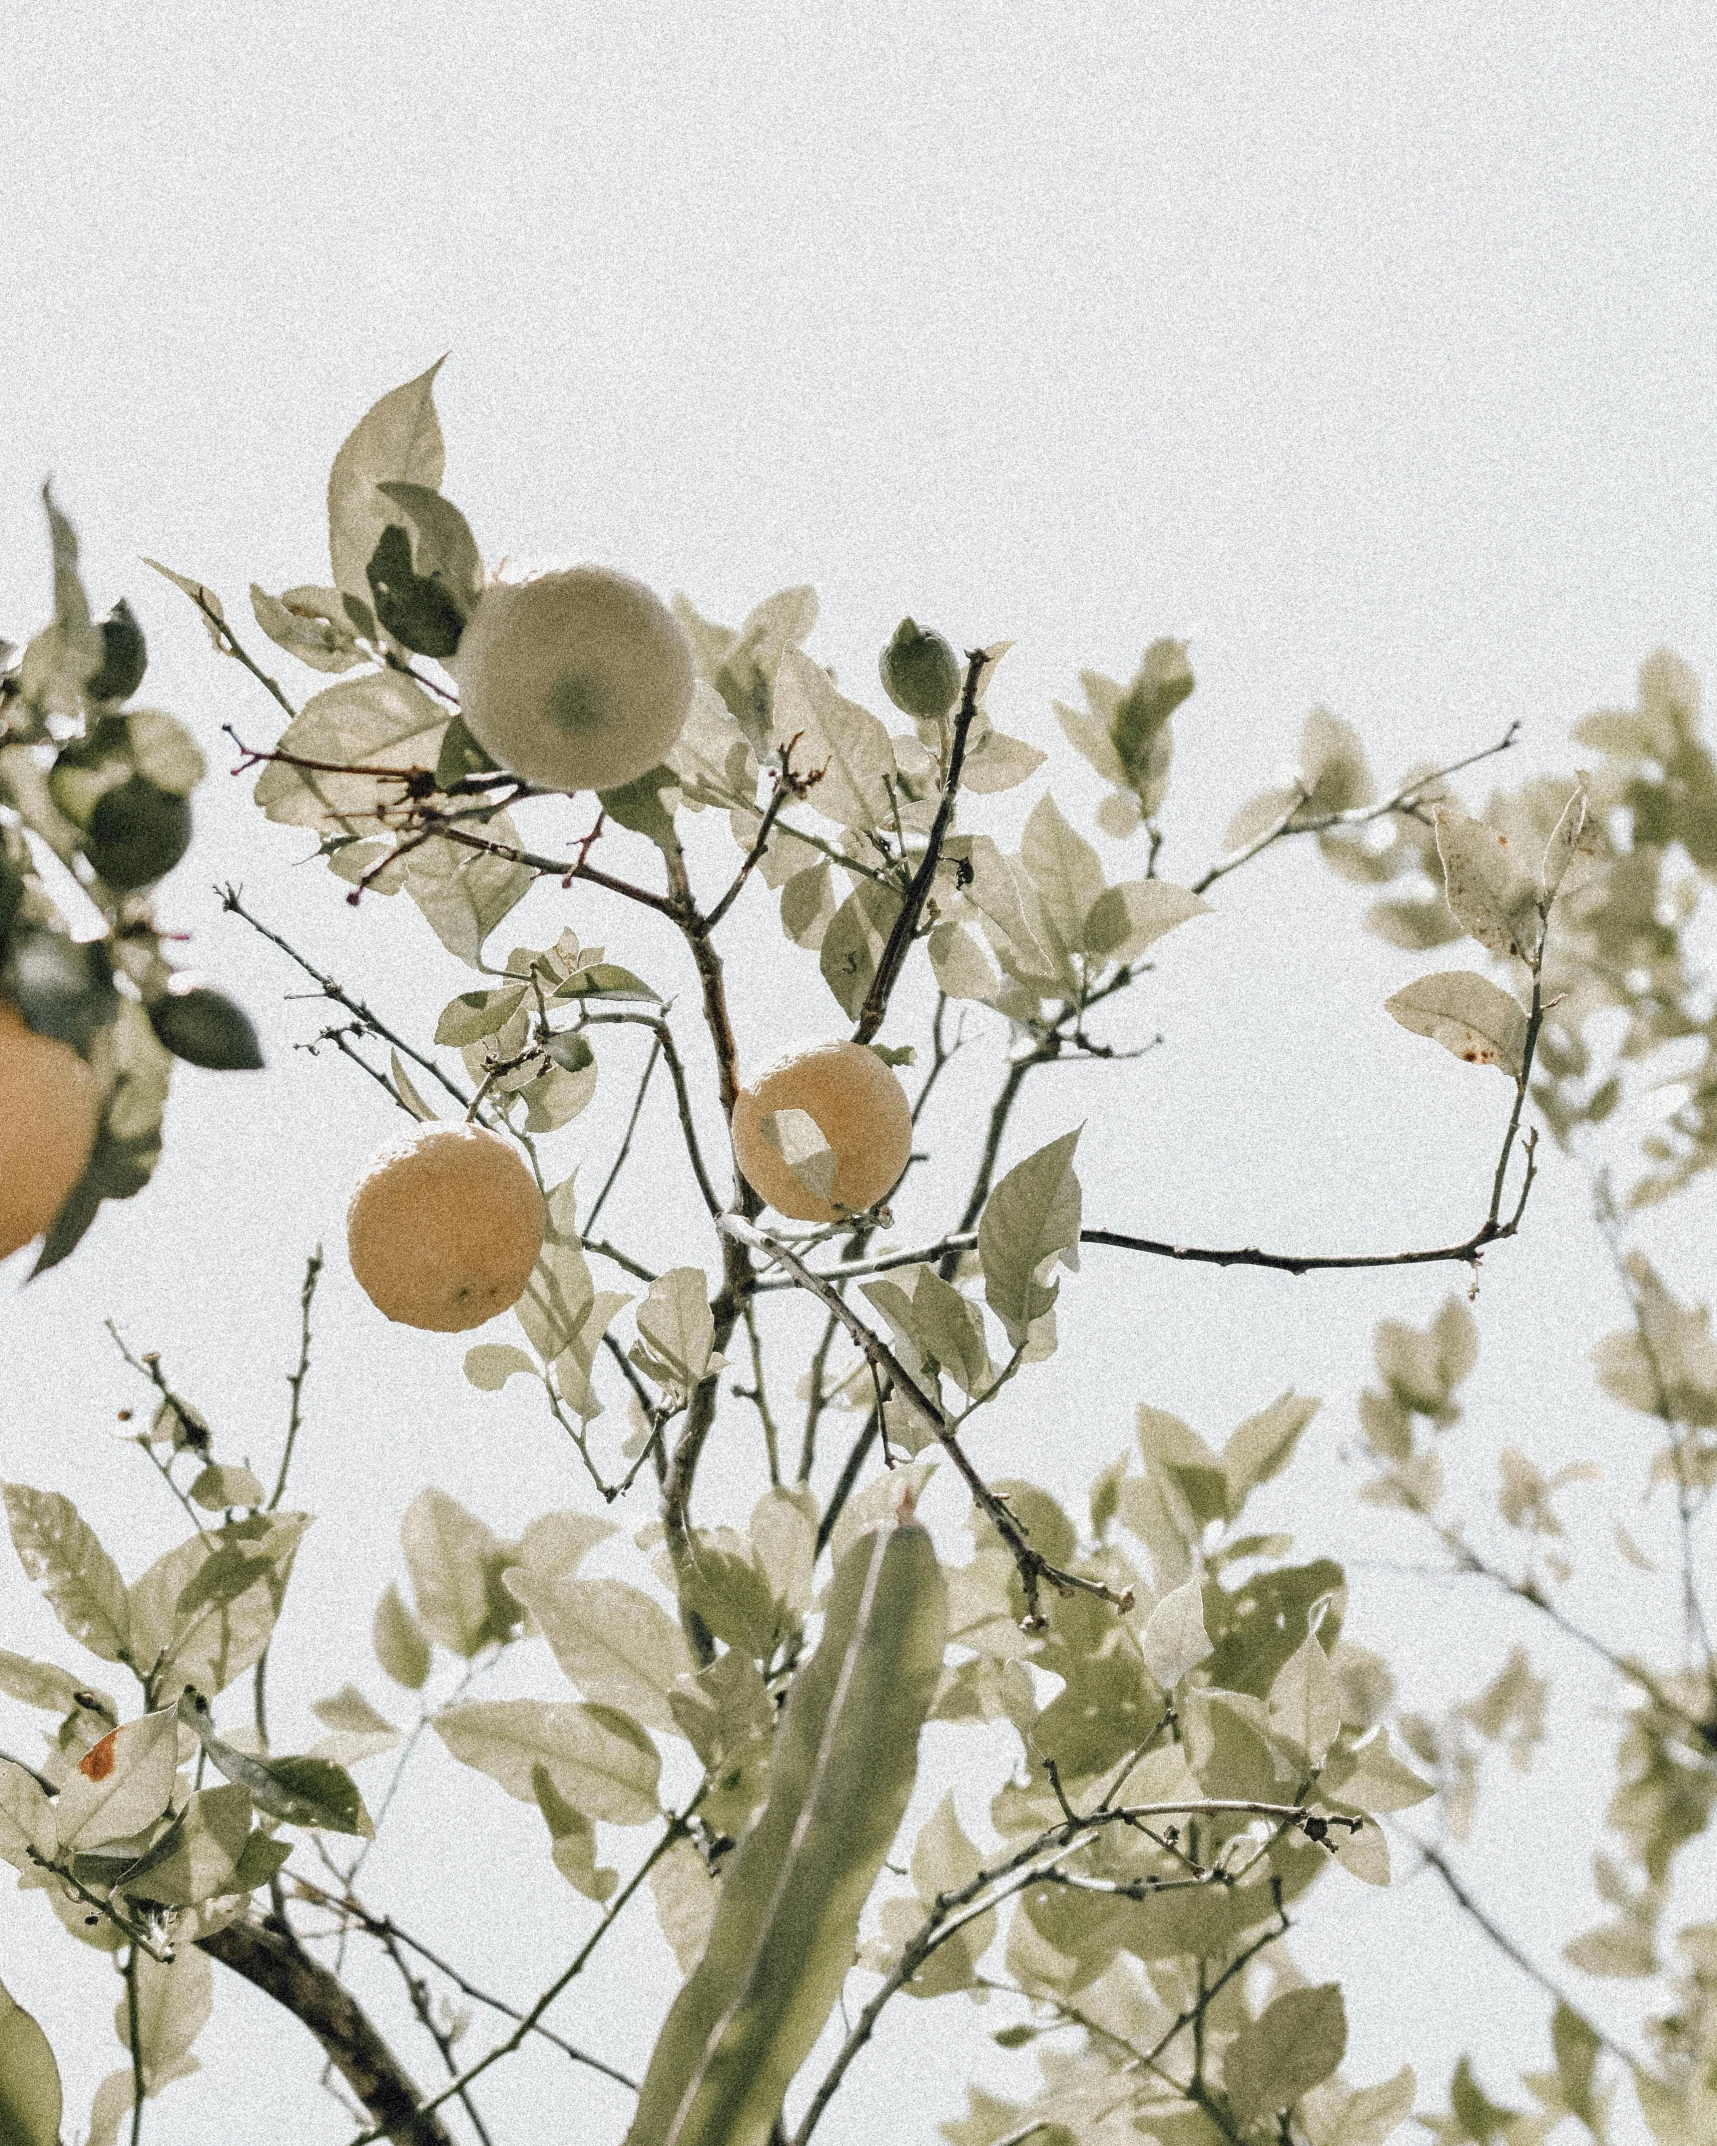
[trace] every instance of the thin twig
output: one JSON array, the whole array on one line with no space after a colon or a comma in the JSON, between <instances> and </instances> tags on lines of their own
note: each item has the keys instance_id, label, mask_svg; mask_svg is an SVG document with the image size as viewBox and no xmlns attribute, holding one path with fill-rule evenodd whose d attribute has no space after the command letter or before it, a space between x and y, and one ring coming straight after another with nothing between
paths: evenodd
<instances>
[{"instance_id":1,"label":"thin twig","mask_svg":"<svg viewBox=\"0 0 1717 2146\"><path fill-rule=\"evenodd\" d=\"M950 1457L978 1505L1001 1536L1014 1559L1024 1589L1028 1626L1040 1625L1039 1588L1046 1583L1059 1592L1084 1591L1110 1603L1123 1613L1132 1605L1132 1591L1118 1592L1109 1586L1055 1566L1027 1541L1025 1529L1002 1499L983 1481L936 1402L921 1388L878 1335L846 1303L837 1290L812 1272L792 1251L738 1215L721 1216L721 1231L782 1265L800 1285L818 1298L840 1321L880 1377L885 1375Z\"/></svg>"},{"instance_id":2,"label":"thin twig","mask_svg":"<svg viewBox=\"0 0 1717 2146\"><path fill-rule=\"evenodd\" d=\"M955 719L946 777L925 849L885 943L854 1032L854 1041L868 1044L883 1023L891 994L929 894L953 815L969 733L976 714L978 685L989 659L984 651L969 651L959 710Z\"/></svg>"},{"instance_id":3,"label":"thin twig","mask_svg":"<svg viewBox=\"0 0 1717 2146\"><path fill-rule=\"evenodd\" d=\"M300 1298L301 1308L300 1348L296 1368L288 1377L291 1400L287 1432L277 1479L265 1510L272 1512L277 1509L283 1496L302 1418L302 1394L310 1362L312 1305L324 1261L322 1249L319 1244L307 1260Z\"/></svg>"}]
</instances>

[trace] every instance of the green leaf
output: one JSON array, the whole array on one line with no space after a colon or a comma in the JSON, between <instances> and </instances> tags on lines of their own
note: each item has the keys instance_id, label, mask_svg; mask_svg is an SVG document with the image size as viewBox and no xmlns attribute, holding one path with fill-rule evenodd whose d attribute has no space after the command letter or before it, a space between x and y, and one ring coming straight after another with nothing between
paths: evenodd
<instances>
[{"instance_id":1,"label":"green leaf","mask_svg":"<svg viewBox=\"0 0 1717 2146\"><path fill-rule=\"evenodd\" d=\"M1330 1984L1285 1992L1239 2032L1224 2058L1224 2082L1235 2117L1244 2126L1260 2115L1290 2109L1300 2097L1336 2070L1346 2050L1347 2024L1340 1985Z\"/></svg>"},{"instance_id":2,"label":"green leaf","mask_svg":"<svg viewBox=\"0 0 1717 2146\"><path fill-rule=\"evenodd\" d=\"M434 1638L460 1659L471 1660L490 1642L507 1638L517 1620L516 1610L500 1579L510 1554L490 1528L446 1493L429 1485L411 1502L402 1521L401 1538L419 1616Z\"/></svg>"},{"instance_id":3,"label":"green leaf","mask_svg":"<svg viewBox=\"0 0 1717 2146\"><path fill-rule=\"evenodd\" d=\"M519 1801L538 1802L532 1771L544 1767L559 1797L588 1817L624 1825L646 1824L658 1814L659 1753L644 1729L627 1715L605 1706L520 1699L459 1704L434 1717L433 1726L454 1758L488 1774Z\"/></svg>"},{"instance_id":4,"label":"green leaf","mask_svg":"<svg viewBox=\"0 0 1717 2146\"><path fill-rule=\"evenodd\" d=\"M660 1003L660 996L629 970L617 964L599 962L575 970L555 989L553 996L558 999L593 997Z\"/></svg>"},{"instance_id":5,"label":"green leaf","mask_svg":"<svg viewBox=\"0 0 1717 2146\"><path fill-rule=\"evenodd\" d=\"M106 952L99 942L77 943L55 930L43 928L20 932L13 940L6 970L6 991L31 1029L88 1055L100 1033L121 1016L121 1003L114 990Z\"/></svg>"},{"instance_id":6,"label":"green leaf","mask_svg":"<svg viewBox=\"0 0 1717 2146\"><path fill-rule=\"evenodd\" d=\"M116 1881L115 1889L135 1899L181 1909L238 1889L237 1869L249 1838L252 1808L249 1790L237 1784L194 1791L166 1833Z\"/></svg>"},{"instance_id":7,"label":"green leaf","mask_svg":"<svg viewBox=\"0 0 1717 2146\"><path fill-rule=\"evenodd\" d=\"M308 1514L259 1514L194 1537L160 1558L131 1589L133 1641L137 1659L149 1666L159 1661L157 1689L171 1697L186 1683L213 1697L255 1663L265 1648L276 1623Z\"/></svg>"},{"instance_id":8,"label":"green leaf","mask_svg":"<svg viewBox=\"0 0 1717 2146\"><path fill-rule=\"evenodd\" d=\"M932 972L938 988L950 998L985 1003L992 1001L1001 983L981 944L965 926L954 919L944 919L933 926L928 939L928 951Z\"/></svg>"},{"instance_id":9,"label":"green leaf","mask_svg":"<svg viewBox=\"0 0 1717 2146\"><path fill-rule=\"evenodd\" d=\"M429 773L435 768L449 712L415 682L395 671L381 671L342 681L311 697L280 738L279 751L337 769L356 767ZM271 820L331 834L374 834L379 810L405 795L404 782L383 776L323 771L276 761L264 767L255 787L255 800Z\"/></svg>"},{"instance_id":10,"label":"green leaf","mask_svg":"<svg viewBox=\"0 0 1717 2146\"><path fill-rule=\"evenodd\" d=\"M550 1576L526 1567L510 1567L505 1581L517 1601L531 1613L569 1682L587 1699L630 1713L650 1727L674 1732L678 1725L669 1701L677 1678L694 1670L691 1652L679 1628L658 1603L638 1589L615 1579L579 1579L569 1574Z\"/></svg>"},{"instance_id":11,"label":"green leaf","mask_svg":"<svg viewBox=\"0 0 1717 2146\"><path fill-rule=\"evenodd\" d=\"M1143 813L1148 818L1158 810L1166 793L1172 749L1171 715L1193 690L1194 682L1184 643L1165 636L1150 644L1132 681L1117 701L1108 720L1108 739L1118 760L1125 783L1138 795Z\"/></svg>"},{"instance_id":12,"label":"green leaf","mask_svg":"<svg viewBox=\"0 0 1717 2146\"><path fill-rule=\"evenodd\" d=\"M193 577L185 576L144 555L142 562L185 593L197 608L216 651L225 654L228 650L224 631L224 609L218 594L214 590Z\"/></svg>"},{"instance_id":13,"label":"green leaf","mask_svg":"<svg viewBox=\"0 0 1717 2146\"><path fill-rule=\"evenodd\" d=\"M762 2146L781 2108L784 2092L821 2031L852 1963L859 1916L906 1808L916 1771L918 1737L940 1673L946 1626L946 1589L927 1533L909 1525L860 1538L835 1573L822 1640L793 1685L781 1723L767 1805L727 1871L705 1956L681 1992L656 2043L628 2139L631 2146Z\"/></svg>"},{"instance_id":14,"label":"green leaf","mask_svg":"<svg viewBox=\"0 0 1717 2146\"><path fill-rule=\"evenodd\" d=\"M1339 1795L1342 1802L1373 1816L1409 1808L1435 1794L1434 1788L1393 1755L1387 1727L1379 1727L1372 1736L1344 1757L1339 1754L1328 1762L1319 1784L1325 1793Z\"/></svg>"},{"instance_id":15,"label":"green leaf","mask_svg":"<svg viewBox=\"0 0 1717 2146\"><path fill-rule=\"evenodd\" d=\"M445 792L469 775L493 770L496 764L479 744L460 716L456 714L450 721L442 739L435 770L436 787Z\"/></svg>"},{"instance_id":16,"label":"green leaf","mask_svg":"<svg viewBox=\"0 0 1717 2146\"><path fill-rule=\"evenodd\" d=\"M179 1700L176 1718L198 1738L212 1763L228 1780L245 1788L258 1811L288 1824L373 1839L374 1827L358 1789L345 1769L329 1760L307 1755L261 1759L239 1750L216 1735L203 1695L187 1689Z\"/></svg>"},{"instance_id":17,"label":"green leaf","mask_svg":"<svg viewBox=\"0 0 1717 2146\"><path fill-rule=\"evenodd\" d=\"M673 1951L682 1976L689 1975L703 1956L714 1920L719 1891L702 1856L691 1842L681 1839L653 1864L649 1881L655 1910L664 1936Z\"/></svg>"},{"instance_id":18,"label":"green leaf","mask_svg":"<svg viewBox=\"0 0 1717 2146\"><path fill-rule=\"evenodd\" d=\"M260 1070L264 1062L257 1034L247 1014L221 992L180 975L173 978L166 994L148 1005L149 1022L159 1042L174 1055L188 1063L214 1070Z\"/></svg>"},{"instance_id":19,"label":"green leaf","mask_svg":"<svg viewBox=\"0 0 1717 2146\"><path fill-rule=\"evenodd\" d=\"M180 862L190 845L193 817L188 799L137 774L103 794L93 808L83 847L90 864L109 887L125 893L155 884Z\"/></svg>"},{"instance_id":20,"label":"green leaf","mask_svg":"<svg viewBox=\"0 0 1717 2146\"><path fill-rule=\"evenodd\" d=\"M557 1790L547 1767L538 1762L530 1770L534 1794L551 1834L553 1862L563 1877L585 1896L599 1902L611 1896L619 1883L617 1870L597 1867L595 1859L596 1836L590 1819L567 1803Z\"/></svg>"},{"instance_id":21,"label":"green leaf","mask_svg":"<svg viewBox=\"0 0 1717 2146\"><path fill-rule=\"evenodd\" d=\"M421 375L386 394L369 409L338 450L329 478L328 503L332 573L336 586L346 595L368 598L367 567L384 528L397 517L391 501L377 494L379 485L390 480L433 489L439 487L444 467L444 446L433 398L433 383L443 361L439 359Z\"/></svg>"},{"instance_id":22,"label":"green leaf","mask_svg":"<svg viewBox=\"0 0 1717 2146\"><path fill-rule=\"evenodd\" d=\"M1588 777L1581 771L1575 789L1547 841L1539 876L1539 893L1542 906L1547 909L1556 897L1584 833L1588 810Z\"/></svg>"},{"instance_id":23,"label":"green leaf","mask_svg":"<svg viewBox=\"0 0 1717 2146\"><path fill-rule=\"evenodd\" d=\"M1220 1460L1227 1484L1227 1516L1237 1516L1250 1492L1279 1473L1287 1464L1304 1429L1318 1412L1322 1402L1287 1392L1262 1411L1241 1423L1228 1439Z\"/></svg>"},{"instance_id":24,"label":"green leaf","mask_svg":"<svg viewBox=\"0 0 1717 2146\"><path fill-rule=\"evenodd\" d=\"M130 1657L131 1625L125 1584L118 1570L72 1502L59 1494L8 1483L3 1489L11 1537L27 1576L41 1587L65 1630L75 1639L105 1660L120 1661Z\"/></svg>"},{"instance_id":25,"label":"green leaf","mask_svg":"<svg viewBox=\"0 0 1717 2146\"><path fill-rule=\"evenodd\" d=\"M208 1463L190 1485L188 1496L206 1511L218 1511L230 1508L261 1508L265 1497L264 1486L249 1468L241 1465Z\"/></svg>"},{"instance_id":26,"label":"green leaf","mask_svg":"<svg viewBox=\"0 0 1717 2146\"><path fill-rule=\"evenodd\" d=\"M1521 1075L1528 1018L1513 995L1471 971L1448 971L1422 977L1387 999L1384 1009L1403 1027L1437 1042L1465 1063L1496 1066L1517 1081Z\"/></svg>"},{"instance_id":27,"label":"green leaf","mask_svg":"<svg viewBox=\"0 0 1717 2146\"><path fill-rule=\"evenodd\" d=\"M1106 889L1091 904L1084 925L1084 951L1102 961L1123 964L1131 962L1156 941L1187 920L1210 912L1210 905L1189 890L1161 879L1122 882Z\"/></svg>"},{"instance_id":28,"label":"green leaf","mask_svg":"<svg viewBox=\"0 0 1717 2146\"><path fill-rule=\"evenodd\" d=\"M891 925L900 905L897 893L864 879L838 904L823 933L819 950L820 973L848 1019L857 1020L868 995Z\"/></svg>"},{"instance_id":29,"label":"green leaf","mask_svg":"<svg viewBox=\"0 0 1717 2146\"><path fill-rule=\"evenodd\" d=\"M121 598L100 628L102 655L101 667L85 681L84 692L89 700L118 704L128 699L139 689L147 670L146 638L127 601Z\"/></svg>"},{"instance_id":30,"label":"green leaf","mask_svg":"<svg viewBox=\"0 0 1717 2146\"><path fill-rule=\"evenodd\" d=\"M526 998L527 985L507 984L497 988L473 990L458 995L442 1009L434 1034L435 1043L463 1047L479 1042L498 1033Z\"/></svg>"},{"instance_id":31,"label":"green leaf","mask_svg":"<svg viewBox=\"0 0 1717 2146\"><path fill-rule=\"evenodd\" d=\"M445 947L459 958L476 967L489 934L536 884L532 870L511 860L435 837L411 852L405 871L405 887ZM485 822L486 837L511 847L519 846L518 832L504 811Z\"/></svg>"},{"instance_id":32,"label":"green leaf","mask_svg":"<svg viewBox=\"0 0 1717 2146\"><path fill-rule=\"evenodd\" d=\"M710 1367L714 1333L713 1317L707 1299L707 1278L702 1268L681 1267L669 1270L652 1283L635 1316L647 1360L639 1366L658 1383L688 1398Z\"/></svg>"},{"instance_id":33,"label":"green leaf","mask_svg":"<svg viewBox=\"0 0 1717 2146\"><path fill-rule=\"evenodd\" d=\"M59 2146L63 2110L60 2074L51 2048L40 2026L0 1983L0 2146Z\"/></svg>"},{"instance_id":34,"label":"green leaf","mask_svg":"<svg viewBox=\"0 0 1717 2146\"><path fill-rule=\"evenodd\" d=\"M259 626L274 642L317 671L336 673L350 669L363 660L338 590L308 585L285 590L278 599L253 582L249 590L253 613Z\"/></svg>"},{"instance_id":35,"label":"green leaf","mask_svg":"<svg viewBox=\"0 0 1717 2146\"><path fill-rule=\"evenodd\" d=\"M466 613L441 579L414 570L412 539L404 527L391 523L382 533L365 570L377 620L383 630L410 651L436 659L450 658L460 645Z\"/></svg>"},{"instance_id":36,"label":"green leaf","mask_svg":"<svg viewBox=\"0 0 1717 2146\"><path fill-rule=\"evenodd\" d=\"M1223 1464L1203 1440L1179 1418L1141 1403L1136 1412L1136 1433L1147 1468L1166 1479L1184 1501L1197 1525L1229 1517L1229 1479Z\"/></svg>"},{"instance_id":37,"label":"green leaf","mask_svg":"<svg viewBox=\"0 0 1717 2146\"><path fill-rule=\"evenodd\" d=\"M1146 1667L1165 1692L1172 1692L1189 1672L1210 1656L1212 1645L1204 1625L1201 1583L1196 1575L1158 1599L1139 1639Z\"/></svg>"},{"instance_id":38,"label":"green leaf","mask_svg":"<svg viewBox=\"0 0 1717 2146\"><path fill-rule=\"evenodd\" d=\"M988 1198L979 1223L978 1252L985 1280L986 1300L1017 1349L1025 1345L1031 1323L1053 1307L1059 1289L1046 1278L1055 1261L1076 1269L1081 1210L1080 1186L1071 1164L1080 1134L1077 1129L1056 1139L1010 1170Z\"/></svg>"},{"instance_id":39,"label":"green leaf","mask_svg":"<svg viewBox=\"0 0 1717 2146\"><path fill-rule=\"evenodd\" d=\"M41 713L73 716L80 712L80 698L90 677L98 672L104 661L104 636L92 620L78 569L78 544L74 528L54 503L49 486L43 485L42 497L49 525L53 567L55 621L30 641L17 672L18 689L26 703Z\"/></svg>"},{"instance_id":40,"label":"green leaf","mask_svg":"<svg viewBox=\"0 0 1717 2146\"><path fill-rule=\"evenodd\" d=\"M779 750L792 744L795 775L818 777L806 793L806 801L819 815L842 826L866 831L887 824L890 814L887 780L894 772L893 748L886 728L872 713L841 695L825 671L797 648L789 647L781 657L775 677L772 714L773 742Z\"/></svg>"},{"instance_id":41,"label":"green leaf","mask_svg":"<svg viewBox=\"0 0 1717 2146\"><path fill-rule=\"evenodd\" d=\"M430 1646L417 1620L400 1596L397 1587L390 1581L379 1600L372 1624L372 1646L380 1665L390 1678L407 1690L420 1690L427 1679L431 1663Z\"/></svg>"}]
</instances>

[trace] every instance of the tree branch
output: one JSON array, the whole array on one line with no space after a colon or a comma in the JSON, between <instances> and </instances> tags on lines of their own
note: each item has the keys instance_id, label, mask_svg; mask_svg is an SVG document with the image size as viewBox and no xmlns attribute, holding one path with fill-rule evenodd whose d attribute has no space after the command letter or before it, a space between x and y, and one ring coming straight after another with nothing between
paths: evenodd
<instances>
[{"instance_id":1,"label":"tree branch","mask_svg":"<svg viewBox=\"0 0 1717 2146\"><path fill-rule=\"evenodd\" d=\"M450 2134L430 2109L421 2108L415 2084L351 1994L335 1975L306 1953L285 1924L270 1917L262 1922L239 1921L198 1941L200 1948L280 2003L309 2029L375 2122L367 2138L410 2142L410 2146L455 2146Z\"/></svg>"}]
</instances>

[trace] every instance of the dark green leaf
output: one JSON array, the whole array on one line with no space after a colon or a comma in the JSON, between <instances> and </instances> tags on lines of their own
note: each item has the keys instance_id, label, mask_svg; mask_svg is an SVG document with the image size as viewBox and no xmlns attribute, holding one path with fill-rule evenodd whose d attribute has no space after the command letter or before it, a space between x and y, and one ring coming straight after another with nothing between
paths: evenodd
<instances>
[{"instance_id":1,"label":"dark green leaf","mask_svg":"<svg viewBox=\"0 0 1717 2146\"><path fill-rule=\"evenodd\" d=\"M346 1770L331 1761L308 1756L260 1759L238 1750L215 1734L205 1699L187 1689L178 1703L178 1718L197 1736L212 1763L227 1779L245 1788L258 1810L285 1823L372 1838L374 1829L359 1790Z\"/></svg>"},{"instance_id":2,"label":"dark green leaf","mask_svg":"<svg viewBox=\"0 0 1717 2146\"><path fill-rule=\"evenodd\" d=\"M447 791L468 775L495 770L496 764L478 743L460 716L455 715L443 735L435 771L437 788Z\"/></svg>"},{"instance_id":3,"label":"dark green leaf","mask_svg":"<svg viewBox=\"0 0 1717 2146\"><path fill-rule=\"evenodd\" d=\"M162 1045L185 1062L213 1070L259 1070L264 1062L256 1032L246 1013L219 991L176 977L165 996L154 1001L148 1008L151 1027Z\"/></svg>"},{"instance_id":4,"label":"dark green leaf","mask_svg":"<svg viewBox=\"0 0 1717 2146\"><path fill-rule=\"evenodd\" d=\"M1257 2116L1290 2109L1302 2096L1336 2070L1346 2050L1347 2024L1340 1986L1330 1984L1284 1992L1237 2035L1224 2058L1224 2080L1233 2113L1243 2126Z\"/></svg>"},{"instance_id":5,"label":"dark green leaf","mask_svg":"<svg viewBox=\"0 0 1717 2146\"><path fill-rule=\"evenodd\" d=\"M384 630L413 652L441 660L456 652L464 627L464 612L440 578L420 576L413 569L411 540L405 528L391 524L384 530L368 564L367 573L377 619Z\"/></svg>"}]
</instances>

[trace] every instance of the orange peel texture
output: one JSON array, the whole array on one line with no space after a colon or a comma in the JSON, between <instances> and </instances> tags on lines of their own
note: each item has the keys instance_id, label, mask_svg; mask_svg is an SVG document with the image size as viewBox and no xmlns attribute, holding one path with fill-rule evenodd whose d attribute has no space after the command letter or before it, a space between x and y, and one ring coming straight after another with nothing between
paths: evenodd
<instances>
[{"instance_id":1,"label":"orange peel texture","mask_svg":"<svg viewBox=\"0 0 1717 2146\"><path fill-rule=\"evenodd\" d=\"M71 1046L32 1031L14 1006L0 1002L0 1259L8 1256L49 1228L88 1165L100 1119L100 1093L92 1070Z\"/></svg>"},{"instance_id":2,"label":"orange peel texture","mask_svg":"<svg viewBox=\"0 0 1717 2146\"><path fill-rule=\"evenodd\" d=\"M798 1047L783 1054L738 1093L732 1120L732 1139L737 1166L758 1194L781 1214L795 1220L822 1223L835 1221L841 1213L870 1209L890 1191L906 1167L912 1138L911 1106L895 1073L868 1047L845 1040ZM789 1109L805 1112L816 1124L837 1160L831 1199L826 1199L798 1179L764 1130L767 1117Z\"/></svg>"},{"instance_id":3,"label":"orange peel texture","mask_svg":"<svg viewBox=\"0 0 1717 2146\"><path fill-rule=\"evenodd\" d=\"M546 1226L545 1202L517 1147L488 1129L463 1122L426 1121L382 1148L370 1161L354 1187L346 1220L351 1271L374 1304L391 1320L423 1330L454 1333L476 1327L511 1307L522 1295L541 1252Z\"/></svg>"}]
</instances>

